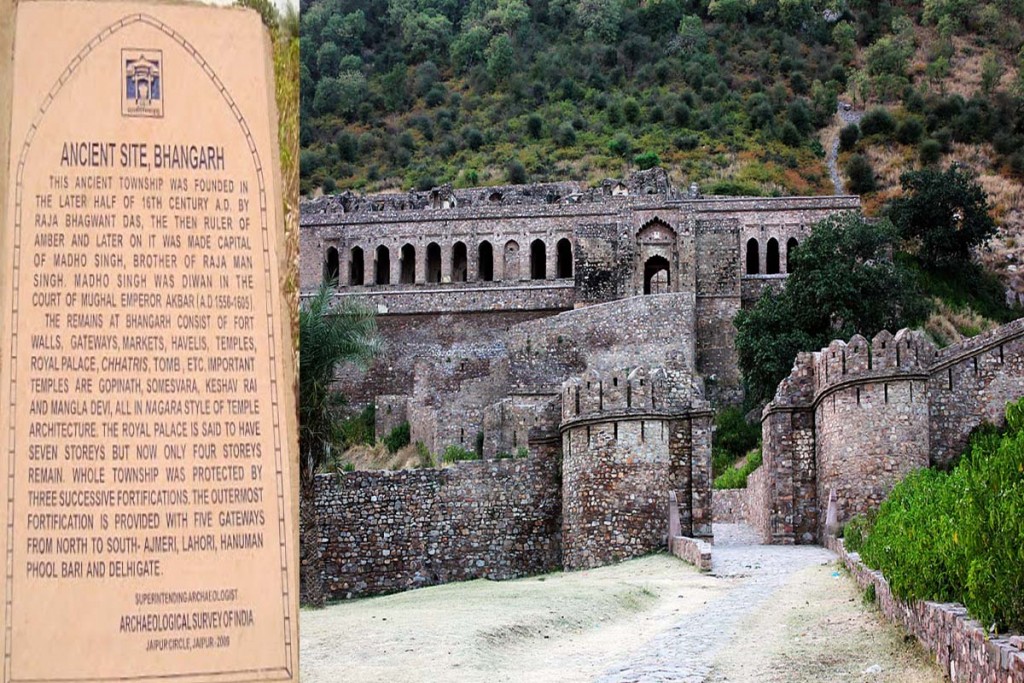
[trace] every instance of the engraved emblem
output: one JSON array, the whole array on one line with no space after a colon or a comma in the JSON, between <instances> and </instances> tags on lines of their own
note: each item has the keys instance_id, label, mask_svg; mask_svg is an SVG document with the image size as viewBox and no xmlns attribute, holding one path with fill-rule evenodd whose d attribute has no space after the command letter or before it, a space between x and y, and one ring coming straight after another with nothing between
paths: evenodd
<instances>
[{"instance_id":1,"label":"engraved emblem","mask_svg":"<svg viewBox=\"0 0 1024 683\"><path fill-rule=\"evenodd\" d=\"M158 50L130 49L122 49L122 112L123 116L159 118L163 116L163 67L162 52Z\"/></svg>"}]
</instances>

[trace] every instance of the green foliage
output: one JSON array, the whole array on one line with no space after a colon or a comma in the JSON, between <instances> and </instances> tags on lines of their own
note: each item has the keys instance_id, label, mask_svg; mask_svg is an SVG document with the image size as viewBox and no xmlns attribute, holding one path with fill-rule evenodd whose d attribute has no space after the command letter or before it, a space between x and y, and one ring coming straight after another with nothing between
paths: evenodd
<instances>
[{"instance_id":1,"label":"green foliage","mask_svg":"<svg viewBox=\"0 0 1024 683\"><path fill-rule=\"evenodd\" d=\"M745 418L742 410L737 407L727 407L719 411L715 417L715 423L712 452L712 468L713 476L717 476L733 463L759 444L761 436L760 425L748 423Z\"/></svg>"},{"instance_id":2,"label":"green foliage","mask_svg":"<svg viewBox=\"0 0 1024 683\"><path fill-rule=\"evenodd\" d=\"M746 488L748 476L762 464L762 451L759 449L750 454L746 463L741 468L729 467L720 475L714 479L713 486L716 489L725 489Z\"/></svg>"},{"instance_id":3,"label":"green foliage","mask_svg":"<svg viewBox=\"0 0 1024 683\"><path fill-rule=\"evenodd\" d=\"M332 387L337 367L348 362L366 368L380 350L381 341L377 331L374 311L358 301L347 298L336 304L332 304L333 289L326 282L314 296L307 300L299 310L299 328L300 350L299 385L300 473L307 484L317 469L326 459L328 451L342 440L334 415L334 410L343 399Z\"/></svg>"},{"instance_id":4,"label":"green foliage","mask_svg":"<svg viewBox=\"0 0 1024 683\"><path fill-rule=\"evenodd\" d=\"M639 169L646 170L660 165L661 161L659 156L653 152L645 152L635 157L634 162Z\"/></svg>"},{"instance_id":5,"label":"green foliage","mask_svg":"<svg viewBox=\"0 0 1024 683\"><path fill-rule=\"evenodd\" d=\"M849 185L848 189L855 194L862 194L875 191L877 187L874 174L874 170L869 161L864 155L858 154L853 154L846 162L844 169L849 179Z\"/></svg>"},{"instance_id":6,"label":"green foliage","mask_svg":"<svg viewBox=\"0 0 1024 683\"><path fill-rule=\"evenodd\" d=\"M897 485L879 510L877 520L862 549L862 557L871 566L882 571L897 596L909 600L961 601L974 618L1003 632L1024 630L1024 430L1024 400L1006 406L1007 427L1003 435L985 431L975 435L959 464L948 474L929 469L915 471Z\"/></svg>"},{"instance_id":7,"label":"green foliage","mask_svg":"<svg viewBox=\"0 0 1024 683\"><path fill-rule=\"evenodd\" d=\"M900 143L909 145L917 143L923 134L924 129L920 121L916 118L907 118L899 124L896 130L896 138Z\"/></svg>"},{"instance_id":8,"label":"green foliage","mask_svg":"<svg viewBox=\"0 0 1024 683\"><path fill-rule=\"evenodd\" d=\"M375 406L371 403L356 415L341 421L338 426L341 437L339 444L340 450L345 450L353 446L362 444L371 445L375 442Z\"/></svg>"},{"instance_id":9,"label":"green foliage","mask_svg":"<svg viewBox=\"0 0 1024 683\"><path fill-rule=\"evenodd\" d=\"M860 130L865 137L876 135L885 137L893 133L896 127L896 123L894 118L888 110L882 107L876 107L865 113L860 122Z\"/></svg>"},{"instance_id":10,"label":"green foliage","mask_svg":"<svg viewBox=\"0 0 1024 683\"><path fill-rule=\"evenodd\" d=\"M957 268L970 262L972 250L986 241L996 230L995 223L989 214L990 206L984 190L968 170L953 165L945 171L931 168L904 173L901 178L904 195L893 201L889 215L902 237L915 243L922 263L930 269Z\"/></svg>"},{"instance_id":11,"label":"green foliage","mask_svg":"<svg viewBox=\"0 0 1024 683\"><path fill-rule=\"evenodd\" d=\"M512 160L506 168L506 179L511 184L523 184L527 182L527 173L523 164L517 160Z\"/></svg>"},{"instance_id":12,"label":"green foliage","mask_svg":"<svg viewBox=\"0 0 1024 683\"><path fill-rule=\"evenodd\" d=\"M856 123L852 123L841 129L839 136L839 146L842 151L848 151L854 148L860 137L860 129Z\"/></svg>"},{"instance_id":13,"label":"green foliage","mask_svg":"<svg viewBox=\"0 0 1024 683\"><path fill-rule=\"evenodd\" d=\"M920 163L925 166L932 165L938 163L941 158L942 152L942 145L935 139L930 138L921 142L918 149Z\"/></svg>"},{"instance_id":14,"label":"green foliage","mask_svg":"<svg viewBox=\"0 0 1024 683\"><path fill-rule=\"evenodd\" d=\"M469 450L459 445L452 444L445 448L441 456L442 461L450 463L468 460L479 460L480 456L474 451Z\"/></svg>"},{"instance_id":15,"label":"green foliage","mask_svg":"<svg viewBox=\"0 0 1024 683\"><path fill-rule=\"evenodd\" d=\"M436 465L435 459L426 446L422 441L417 441L415 444L415 449L419 459L418 466L421 468L428 468L435 467Z\"/></svg>"},{"instance_id":16,"label":"green foliage","mask_svg":"<svg viewBox=\"0 0 1024 683\"><path fill-rule=\"evenodd\" d=\"M896 236L894 227L887 220L871 224L852 212L827 218L813 227L811 235L789 256L789 276L780 294L767 290L753 308L739 312L735 319L737 352L749 399L755 404L765 402L773 396L778 383L788 375L798 352L818 350L835 338L848 339L858 333L869 339L883 329L898 329L924 319L929 307L917 286L912 271L891 258Z\"/></svg>"},{"instance_id":17,"label":"green foliage","mask_svg":"<svg viewBox=\"0 0 1024 683\"><path fill-rule=\"evenodd\" d=\"M521 459L529 457L529 451L527 447L520 446L516 452L515 457Z\"/></svg>"},{"instance_id":18,"label":"green foliage","mask_svg":"<svg viewBox=\"0 0 1024 683\"><path fill-rule=\"evenodd\" d=\"M875 584L870 582L864 590L862 599L865 605L873 605L877 600Z\"/></svg>"},{"instance_id":19,"label":"green foliage","mask_svg":"<svg viewBox=\"0 0 1024 683\"><path fill-rule=\"evenodd\" d=\"M341 470L346 473L355 471L355 467L354 463L350 462L346 462L342 465Z\"/></svg>"},{"instance_id":20,"label":"green foliage","mask_svg":"<svg viewBox=\"0 0 1024 683\"><path fill-rule=\"evenodd\" d=\"M389 453L394 454L400 449L408 445L411 440L409 423L406 421L395 427L386 435L381 439Z\"/></svg>"},{"instance_id":21,"label":"green foliage","mask_svg":"<svg viewBox=\"0 0 1024 683\"><path fill-rule=\"evenodd\" d=\"M846 549L851 552L860 552L863 546L864 541L870 534L877 514L873 511L865 515L855 515L843 526L842 535Z\"/></svg>"}]
</instances>

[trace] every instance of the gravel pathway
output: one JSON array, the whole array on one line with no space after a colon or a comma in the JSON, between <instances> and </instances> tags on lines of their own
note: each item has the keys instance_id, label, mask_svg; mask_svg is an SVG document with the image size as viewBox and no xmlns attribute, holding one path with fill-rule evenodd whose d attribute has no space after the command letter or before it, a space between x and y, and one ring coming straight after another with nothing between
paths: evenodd
<instances>
[{"instance_id":1,"label":"gravel pathway","mask_svg":"<svg viewBox=\"0 0 1024 683\"><path fill-rule=\"evenodd\" d=\"M721 596L706 602L703 608L652 639L628 660L608 668L595 683L705 683L711 675L716 652L723 647L732 646L741 620L770 599L797 572L805 568L830 562L836 558L832 552L817 546L777 546L759 545L753 531L745 525L716 524L714 530L713 575L734 580L736 586Z\"/></svg>"},{"instance_id":2,"label":"gravel pathway","mask_svg":"<svg viewBox=\"0 0 1024 683\"><path fill-rule=\"evenodd\" d=\"M827 155L827 163L832 181L835 188L835 194L840 195L845 194L845 186L837 165L837 161L839 148L839 135L837 134L831 145L830 149ZM844 126L853 123L858 123L862 117L863 112L852 109L846 109L841 101L837 109L837 115Z\"/></svg>"}]
</instances>

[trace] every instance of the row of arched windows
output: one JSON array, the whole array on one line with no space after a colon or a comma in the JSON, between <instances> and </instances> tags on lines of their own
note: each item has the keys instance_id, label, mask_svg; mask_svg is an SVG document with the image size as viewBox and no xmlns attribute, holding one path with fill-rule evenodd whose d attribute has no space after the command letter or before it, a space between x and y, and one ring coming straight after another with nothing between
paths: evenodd
<instances>
[{"instance_id":1,"label":"row of arched windows","mask_svg":"<svg viewBox=\"0 0 1024 683\"><path fill-rule=\"evenodd\" d=\"M392 284L390 248L380 244L373 254L373 272L369 278L365 268L366 255L361 247L356 246L351 249L349 262L348 283L351 287L369 284L384 285ZM450 282L467 282L469 278L468 248L464 242L458 241L451 247ZM529 277L536 280L547 279L547 246L543 240L537 239L530 243ZM477 246L477 281L495 280L495 257L493 244L485 240ZM398 284L412 284L416 282L416 247L408 243L399 249ZM426 246L424 269L425 283L442 283L442 252L439 244L432 242ZM569 239L563 238L556 243L556 278L573 278L573 264L572 247ZM520 280L519 245L515 240L509 240L505 245L502 264L503 280ZM335 282L340 280L340 260L337 248L332 246L327 249L323 269L324 281Z\"/></svg>"},{"instance_id":2,"label":"row of arched windows","mask_svg":"<svg viewBox=\"0 0 1024 683\"><path fill-rule=\"evenodd\" d=\"M757 238L750 238L746 244L746 267L745 271L747 275L755 275L760 274L760 247ZM765 259L765 274L780 274L780 254L779 243L774 237L767 241ZM791 272L790 263L790 257L798 242L795 238L790 238L786 244L786 273Z\"/></svg>"}]
</instances>

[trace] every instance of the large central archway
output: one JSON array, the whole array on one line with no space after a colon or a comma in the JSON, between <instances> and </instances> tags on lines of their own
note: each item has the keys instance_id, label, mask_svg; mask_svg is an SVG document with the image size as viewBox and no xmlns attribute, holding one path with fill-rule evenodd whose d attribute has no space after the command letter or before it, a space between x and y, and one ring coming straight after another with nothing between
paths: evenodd
<instances>
[{"instance_id":1,"label":"large central archway","mask_svg":"<svg viewBox=\"0 0 1024 683\"><path fill-rule=\"evenodd\" d=\"M671 285L670 265L667 259L661 256L656 255L649 258L644 265L644 294L657 294L669 292Z\"/></svg>"}]
</instances>

